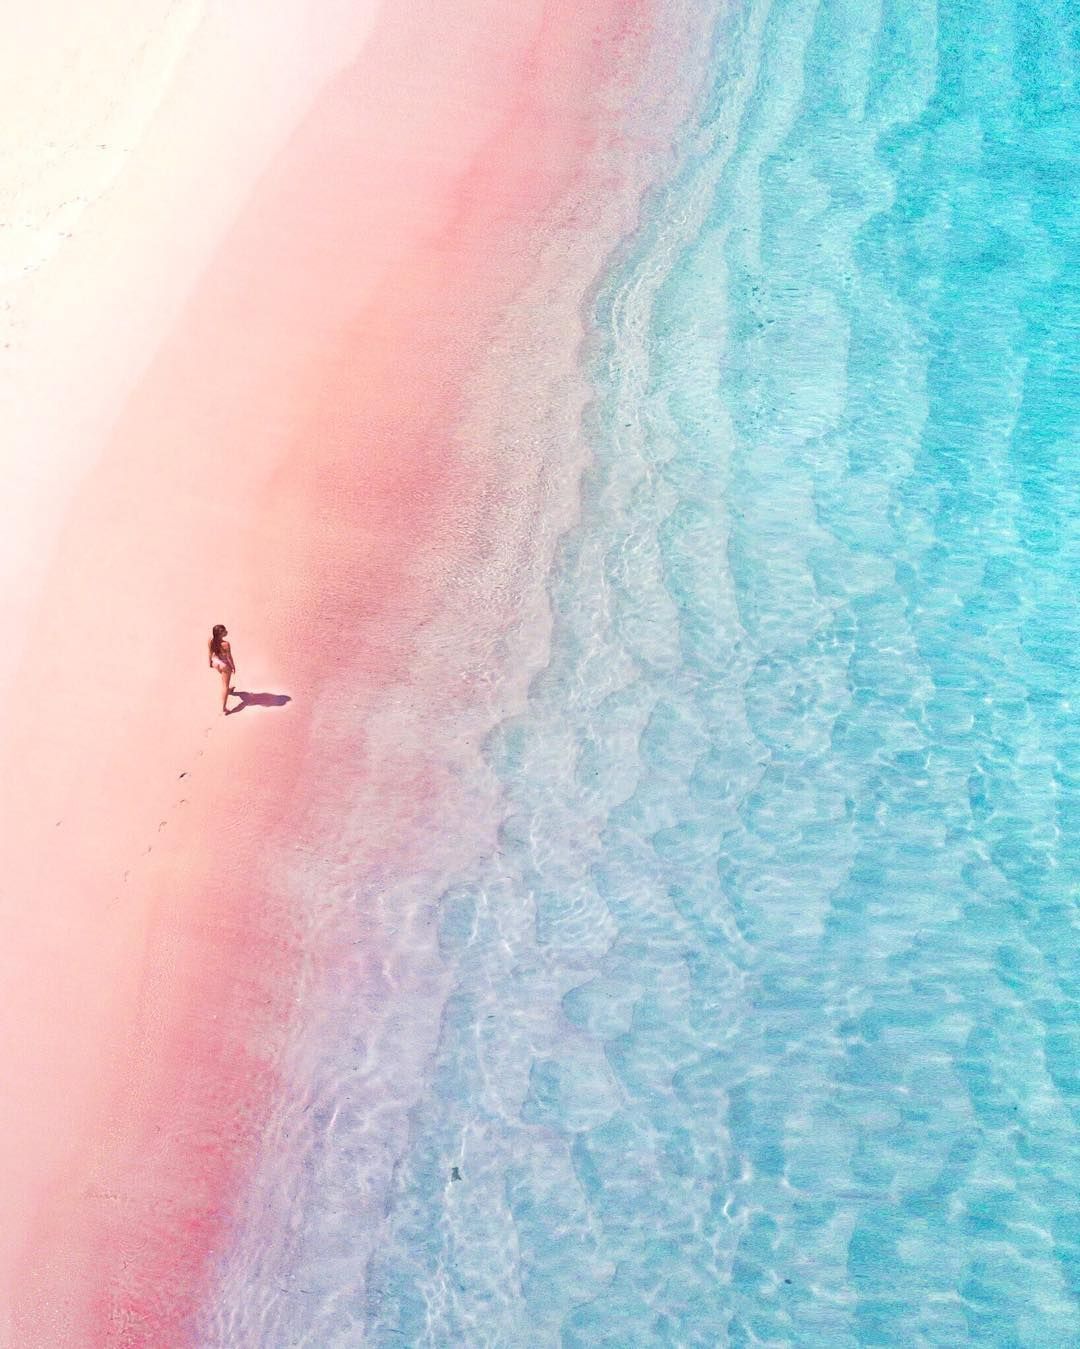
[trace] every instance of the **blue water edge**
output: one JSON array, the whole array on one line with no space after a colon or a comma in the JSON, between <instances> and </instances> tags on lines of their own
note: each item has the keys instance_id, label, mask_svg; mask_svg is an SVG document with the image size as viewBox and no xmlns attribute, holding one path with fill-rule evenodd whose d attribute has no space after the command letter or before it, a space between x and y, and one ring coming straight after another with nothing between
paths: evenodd
<instances>
[{"instance_id":1,"label":"blue water edge","mask_svg":"<svg viewBox=\"0 0 1080 1349\"><path fill-rule=\"evenodd\" d=\"M488 746L507 801L499 848L441 899L439 940L455 977L426 1091L414 1108L360 1306L340 1295L318 1343L379 1346L914 1345L1074 1346L1080 1344L1080 943L1079 532L1077 8L1065 0L734 0L719 7L708 89L683 139L680 167L599 291L589 433L596 458L551 583L554 645L523 714L500 726Z\"/></svg>"}]
</instances>

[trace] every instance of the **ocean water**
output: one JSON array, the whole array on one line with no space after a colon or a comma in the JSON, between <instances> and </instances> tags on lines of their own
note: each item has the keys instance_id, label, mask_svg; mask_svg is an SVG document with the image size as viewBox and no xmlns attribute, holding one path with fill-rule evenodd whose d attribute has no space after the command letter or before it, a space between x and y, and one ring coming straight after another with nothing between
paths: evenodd
<instances>
[{"instance_id":1,"label":"ocean water","mask_svg":"<svg viewBox=\"0 0 1080 1349\"><path fill-rule=\"evenodd\" d=\"M717 22L709 94L685 140L681 169L603 285L596 308L594 464L550 586L557 623L549 665L534 680L527 712L498 728L488 747L508 802L500 849L442 898L439 933L455 979L426 1093L416 1106L368 1282L363 1341L376 1345L1080 1344L1078 801L1080 416L1075 8L1055 0L974 5L958 0L737 0Z\"/></svg>"},{"instance_id":2,"label":"ocean water","mask_svg":"<svg viewBox=\"0 0 1080 1349\"><path fill-rule=\"evenodd\" d=\"M730 0L718 8L706 92L682 138L679 164L597 290L588 431L594 459L550 582L554 639L524 712L496 728L485 749L506 806L498 845L437 898L438 944L452 990L381 1208L364 1276L297 1241L294 1274L320 1329L305 1335L303 1299L262 1343L340 1346L1080 1345L1080 848L1078 707L1080 554L1077 9L1066 0ZM347 1246L349 1185L363 1189L363 1155L325 1165L308 1211L333 1209L338 1254Z\"/></svg>"}]
</instances>

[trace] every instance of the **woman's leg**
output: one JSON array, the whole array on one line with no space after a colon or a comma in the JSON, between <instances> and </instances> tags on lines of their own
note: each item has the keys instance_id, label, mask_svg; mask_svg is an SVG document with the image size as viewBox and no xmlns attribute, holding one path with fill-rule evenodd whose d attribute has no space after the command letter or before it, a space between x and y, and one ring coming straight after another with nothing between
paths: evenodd
<instances>
[{"instance_id":1,"label":"woman's leg","mask_svg":"<svg viewBox=\"0 0 1080 1349\"><path fill-rule=\"evenodd\" d=\"M222 709L223 713L227 712L227 703L230 690L231 672L226 666L220 670L222 682Z\"/></svg>"}]
</instances>

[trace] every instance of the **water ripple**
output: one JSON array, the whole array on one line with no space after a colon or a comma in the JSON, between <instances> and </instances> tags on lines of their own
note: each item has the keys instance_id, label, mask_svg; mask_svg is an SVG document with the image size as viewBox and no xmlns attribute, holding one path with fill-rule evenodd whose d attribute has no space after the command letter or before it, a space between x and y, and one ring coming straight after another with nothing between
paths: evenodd
<instances>
[{"instance_id":1,"label":"water ripple","mask_svg":"<svg viewBox=\"0 0 1080 1349\"><path fill-rule=\"evenodd\" d=\"M365 1344L462 1345L800 1344L1073 1345L1080 1314L1077 866L1076 608L1077 402L1065 365L1077 328L1076 293L1061 282L1076 257L1076 208L1064 166L1077 144L1065 7L833 1L756 0L728 8L716 31L715 87L687 135L684 168L601 294L591 468L580 524L564 541L552 581L553 649L522 714L498 728L487 749L508 803L497 853L442 896L439 942L455 973L429 1092L416 1106L370 1271Z\"/></svg>"}]
</instances>

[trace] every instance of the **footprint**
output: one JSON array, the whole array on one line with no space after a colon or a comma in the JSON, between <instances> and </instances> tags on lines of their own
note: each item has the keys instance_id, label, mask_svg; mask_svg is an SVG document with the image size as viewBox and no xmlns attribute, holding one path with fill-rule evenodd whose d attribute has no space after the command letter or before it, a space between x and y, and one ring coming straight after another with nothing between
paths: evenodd
<instances>
[{"instance_id":1,"label":"footprint","mask_svg":"<svg viewBox=\"0 0 1080 1349\"><path fill-rule=\"evenodd\" d=\"M167 825L168 821L167 820L163 820L159 822L158 830L159 831Z\"/></svg>"},{"instance_id":2,"label":"footprint","mask_svg":"<svg viewBox=\"0 0 1080 1349\"><path fill-rule=\"evenodd\" d=\"M189 776L189 772L185 770L179 774L178 780L181 780Z\"/></svg>"}]
</instances>

